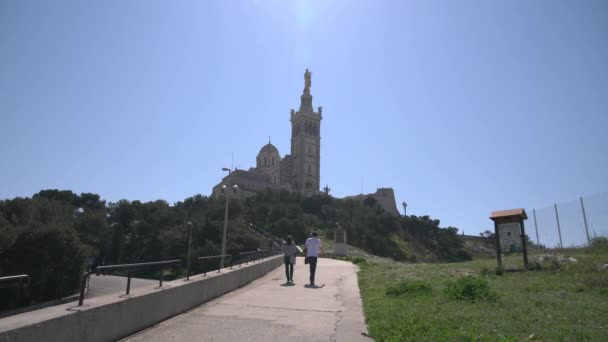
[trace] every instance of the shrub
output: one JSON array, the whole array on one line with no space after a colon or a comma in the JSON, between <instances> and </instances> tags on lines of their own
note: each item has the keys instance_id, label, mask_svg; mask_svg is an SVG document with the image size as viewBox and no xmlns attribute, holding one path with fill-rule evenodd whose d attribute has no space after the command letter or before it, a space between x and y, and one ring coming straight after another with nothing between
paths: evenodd
<instances>
[{"instance_id":1,"label":"shrub","mask_svg":"<svg viewBox=\"0 0 608 342\"><path fill-rule=\"evenodd\" d=\"M362 257L355 257L352 259L352 263L354 264L365 263L366 261L366 259Z\"/></svg>"},{"instance_id":2,"label":"shrub","mask_svg":"<svg viewBox=\"0 0 608 342\"><path fill-rule=\"evenodd\" d=\"M497 266L495 269L495 274L498 276L502 276L504 272L504 268L501 266Z\"/></svg>"},{"instance_id":3,"label":"shrub","mask_svg":"<svg viewBox=\"0 0 608 342\"><path fill-rule=\"evenodd\" d=\"M487 280L479 277L467 276L458 279L454 281L450 281L446 282L445 292L449 299L462 300L473 302L478 301L494 301L497 299L497 295L491 291L489 284Z\"/></svg>"},{"instance_id":4,"label":"shrub","mask_svg":"<svg viewBox=\"0 0 608 342\"><path fill-rule=\"evenodd\" d=\"M552 270L559 270L562 268L562 264L556 259L551 259L551 260L548 264L547 269Z\"/></svg>"},{"instance_id":5,"label":"shrub","mask_svg":"<svg viewBox=\"0 0 608 342\"><path fill-rule=\"evenodd\" d=\"M481 275L484 276L489 276L491 273L490 269L487 267L483 267L480 272Z\"/></svg>"},{"instance_id":6,"label":"shrub","mask_svg":"<svg viewBox=\"0 0 608 342\"><path fill-rule=\"evenodd\" d=\"M608 238L604 237L594 237L591 241L591 247L594 249L608 250Z\"/></svg>"},{"instance_id":7,"label":"shrub","mask_svg":"<svg viewBox=\"0 0 608 342\"><path fill-rule=\"evenodd\" d=\"M462 249L461 249L456 252L456 257L458 261L468 261L472 260L472 256L466 250Z\"/></svg>"},{"instance_id":8,"label":"shrub","mask_svg":"<svg viewBox=\"0 0 608 342\"><path fill-rule=\"evenodd\" d=\"M423 281L419 280L404 280L393 286L388 287L386 291L386 295L392 297L396 297L404 295L418 295L423 294L430 293L432 290L431 286L427 283Z\"/></svg>"},{"instance_id":9,"label":"shrub","mask_svg":"<svg viewBox=\"0 0 608 342\"><path fill-rule=\"evenodd\" d=\"M529 262L528 266L528 270L533 271L538 271L542 270L542 264L536 261L531 261L533 262Z\"/></svg>"}]
</instances>

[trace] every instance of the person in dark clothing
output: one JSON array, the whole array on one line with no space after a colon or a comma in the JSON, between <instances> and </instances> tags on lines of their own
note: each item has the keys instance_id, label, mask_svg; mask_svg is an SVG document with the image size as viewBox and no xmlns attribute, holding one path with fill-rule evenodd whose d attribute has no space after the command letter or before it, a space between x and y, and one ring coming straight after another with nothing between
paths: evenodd
<instances>
[{"instance_id":1,"label":"person in dark clothing","mask_svg":"<svg viewBox=\"0 0 608 342\"><path fill-rule=\"evenodd\" d=\"M285 272L288 284L293 283L293 279L294 267L296 260L296 247L291 236L287 236L286 242L283 246L284 261L285 267Z\"/></svg>"}]
</instances>

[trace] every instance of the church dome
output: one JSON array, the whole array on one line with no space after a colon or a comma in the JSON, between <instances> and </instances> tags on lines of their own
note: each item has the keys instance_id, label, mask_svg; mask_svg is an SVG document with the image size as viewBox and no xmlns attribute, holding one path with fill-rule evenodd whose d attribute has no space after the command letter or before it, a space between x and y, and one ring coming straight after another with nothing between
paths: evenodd
<instances>
[{"instance_id":1,"label":"church dome","mask_svg":"<svg viewBox=\"0 0 608 342\"><path fill-rule=\"evenodd\" d=\"M263 154L264 152L268 154L279 154L278 150L275 146L270 143L268 143L262 147L259 153L259 154Z\"/></svg>"},{"instance_id":2,"label":"church dome","mask_svg":"<svg viewBox=\"0 0 608 342\"><path fill-rule=\"evenodd\" d=\"M276 147L270 143L268 143L262 147L256 159L258 164L256 165L258 169L271 168L278 168L280 161L280 155Z\"/></svg>"}]
</instances>

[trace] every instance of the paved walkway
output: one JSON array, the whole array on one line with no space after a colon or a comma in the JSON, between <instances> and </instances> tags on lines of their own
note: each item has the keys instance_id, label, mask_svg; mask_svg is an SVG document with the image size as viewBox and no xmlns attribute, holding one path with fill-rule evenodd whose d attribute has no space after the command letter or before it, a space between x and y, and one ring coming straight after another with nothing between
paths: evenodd
<instances>
[{"instance_id":1,"label":"paved walkway","mask_svg":"<svg viewBox=\"0 0 608 342\"><path fill-rule=\"evenodd\" d=\"M303 258L298 258L294 276L296 285L286 286L283 266L246 286L200 306L188 312L172 318L126 339L128 341L283 341L370 341L363 333L367 333L357 281L356 268L352 263L330 259L319 259L316 280L319 288L311 288L304 285L308 282L308 265L303 265Z\"/></svg>"}]
</instances>

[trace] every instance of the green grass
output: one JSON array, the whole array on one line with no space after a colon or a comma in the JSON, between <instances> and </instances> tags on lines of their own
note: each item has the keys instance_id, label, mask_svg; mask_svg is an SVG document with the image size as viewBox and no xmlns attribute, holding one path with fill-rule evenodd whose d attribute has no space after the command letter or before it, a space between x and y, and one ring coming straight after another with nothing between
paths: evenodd
<instances>
[{"instance_id":1,"label":"green grass","mask_svg":"<svg viewBox=\"0 0 608 342\"><path fill-rule=\"evenodd\" d=\"M608 263L608 248L605 246L591 249L561 251L562 255L575 257L578 261L574 263L564 263L557 267L551 262L532 271L524 271L521 254L504 258L504 274L496 276L496 260L476 260L468 262L447 264L401 263L378 258L368 258L366 262L359 263L359 284L370 334L376 341L521 341L528 340L551 341L608 341L608 270L602 270L601 265ZM530 261L535 260L536 256L530 255Z\"/></svg>"}]
</instances>

